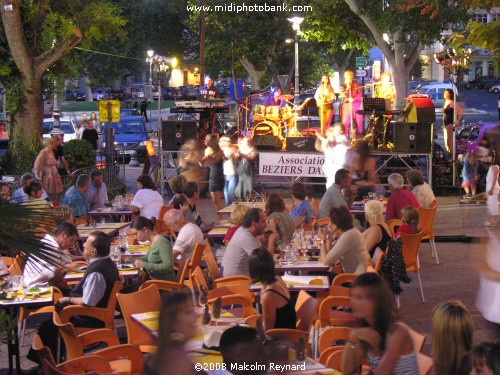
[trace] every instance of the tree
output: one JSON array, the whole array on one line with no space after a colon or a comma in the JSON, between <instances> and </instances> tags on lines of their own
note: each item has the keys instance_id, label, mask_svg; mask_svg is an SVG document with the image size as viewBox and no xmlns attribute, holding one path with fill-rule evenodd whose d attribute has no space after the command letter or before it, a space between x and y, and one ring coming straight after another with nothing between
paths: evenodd
<instances>
[{"instance_id":1,"label":"tree","mask_svg":"<svg viewBox=\"0 0 500 375\"><path fill-rule=\"evenodd\" d=\"M74 67L76 59L69 55L73 48L80 44L85 47L89 47L112 36L120 36L126 20L121 17L119 8L106 0L83 1L61 0L56 1L0 0L3 32L0 33L0 52L4 59L0 69L1 79L10 94L11 124L13 133L12 160L18 172L23 172L30 169L38 151L42 137L43 103L43 94L48 80L58 74L65 75Z\"/></svg>"}]
</instances>

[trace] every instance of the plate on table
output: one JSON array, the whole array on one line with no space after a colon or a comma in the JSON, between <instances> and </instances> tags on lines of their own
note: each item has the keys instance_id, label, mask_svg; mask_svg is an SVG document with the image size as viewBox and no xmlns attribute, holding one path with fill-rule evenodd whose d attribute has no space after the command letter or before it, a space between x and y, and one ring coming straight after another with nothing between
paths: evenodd
<instances>
[{"instance_id":1,"label":"plate on table","mask_svg":"<svg viewBox=\"0 0 500 375\"><path fill-rule=\"evenodd\" d=\"M50 289L47 287L30 287L25 290L25 294L28 295L39 295L44 293L48 291Z\"/></svg>"},{"instance_id":2,"label":"plate on table","mask_svg":"<svg viewBox=\"0 0 500 375\"><path fill-rule=\"evenodd\" d=\"M138 268L133 264L119 264L117 267L118 270L124 270L122 271L131 270L135 270Z\"/></svg>"},{"instance_id":3,"label":"plate on table","mask_svg":"<svg viewBox=\"0 0 500 375\"><path fill-rule=\"evenodd\" d=\"M75 272L80 273L84 273L86 271L87 267L88 266L79 266L81 267L77 267L75 270Z\"/></svg>"}]
</instances>

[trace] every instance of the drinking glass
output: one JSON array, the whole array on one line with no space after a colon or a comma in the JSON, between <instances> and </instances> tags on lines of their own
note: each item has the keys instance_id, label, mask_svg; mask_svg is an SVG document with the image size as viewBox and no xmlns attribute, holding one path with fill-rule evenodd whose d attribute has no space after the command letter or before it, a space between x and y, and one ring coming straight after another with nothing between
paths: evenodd
<instances>
[{"instance_id":1,"label":"drinking glass","mask_svg":"<svg viewBox=\"0 0 500 375\"><path fill-rule=\"evenodd\" d=\"M249 191L247 191L246 194L246 201L249 202L250 200L251 195Z\"/></svg>"},{"instance_id":2,"label":"drinking glass","mask_svg":"<svg viewBox=\"0 0 500 375\"><path fill-rule=\"evenodd\" d=\"M117 246L113 245L112 245L110 250L110 256L114 263L118 266L120 262L121 257L121 253Z\"/></svg>"},{"instance_id":3,"label":"drinking glass","mask_svg":"<svg viewBox=\"0 0 500 375\"><path fill-rule=\"evenodd\" d=\"M105 225L106 224L106 220L104 216L101 216L101 225Z\"/></svg>"},{"instance_id":4,"label":"drinking glass","mask_svg":"<svg viewBox=\"0 0 500 375\"><path fill-rule=\"evenodd\" d=\"M261 198L263 203L266 202L267 195L265 191L262 191L261 194Z\"/></svg>"},{"instance_id":5,"label":"drinking glass","mask_svg":"<svg viewBox=\"0 0 500 375\"><path fill-rule=\"evenodd\" d=\"M252 197L252 206L255 207L256 203L256 194L253 194Z\"/></svg>"},{"instance_id":6,"label":"drinking glass","mask_svg":"<svg viewBox=\"0 0 500 375\"><path fill-rule=\"evenodd\" d=\"M214 325L218 326L219 321L221 317L221 312L222 309L220 305L216 303L215 302L212 306L212 315L215 320L216 320L216 324Z\"/></svg>"},{"instance_id":7,"label":"drinking glass","mask_svg":"<svg viewBox=\"0 0 500 375\"><path fill-rule=\"evenodd\" d=\"M367 196L363 196L363 203L367 203L369 199L369 197Z\"/></svg>"}]
</instances>

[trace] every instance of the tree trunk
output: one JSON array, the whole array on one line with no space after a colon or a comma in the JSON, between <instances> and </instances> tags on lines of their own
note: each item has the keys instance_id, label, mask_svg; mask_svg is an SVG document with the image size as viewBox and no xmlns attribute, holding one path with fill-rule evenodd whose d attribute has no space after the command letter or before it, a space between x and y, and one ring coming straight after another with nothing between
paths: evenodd
<instances>
[{"instance_id":1,"label":"tree trunk","mask_svg":"<svg viewBox=\"0 0 500 375\"><path fill-rule=\"evenodd\" d=\"M247 59L243 57L238 59L242 65L249 75L250 77L252 90L260 90L261 86L260 85L261 78L262 78L265 72L263 71L258 71L252 63Z\"/></svg>"}]
</instances>

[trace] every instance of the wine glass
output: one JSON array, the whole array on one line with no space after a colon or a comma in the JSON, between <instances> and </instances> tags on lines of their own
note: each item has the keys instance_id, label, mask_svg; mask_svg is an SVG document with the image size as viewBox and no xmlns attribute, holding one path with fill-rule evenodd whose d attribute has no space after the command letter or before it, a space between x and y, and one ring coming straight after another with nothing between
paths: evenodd
<instances>
[{"instance_id":1,"label":"wine glass","mask_svg":"<svg viewBox=\"0 0 500 375\"><path fill-rule=\"evenodd\" d=\"M263 190L262 189L261 196L262 202L265 203L266 201L267 195L265 191Z\"/></svg>"},{"instance_id":2,"label":"wine glass","mask_svg":"<svg viewBox=\"0 0 500 375\"><path fill-rule=\"evenodd\" d=\"M202 318L202 321L201 321L204 326L205 326L209 325L211 321L211 317L210 312L207 304L206 306L205 304L204 311Z\"/></svg>"},{"instance_id":3,"label":"wine glass","mask_svg":"<svg viewBox=\"0 0 500 375\"><path fill-rule=\"evenodd\" d=\"M202 289L199 294L198 301L200 306L205 307L207 307L206 306L208 302L208 295L206 291Z\"/></svg>"},{"instance_id":4,"label":"wine glass","mask_svg":"<svg viewBox=\"0 0 500 375\"><path fill-rule=\"evenodd\" d=\"M249 202L250 201L250 197L251 197L250 191L247 191L246 194L246 201Z\"/></svg>"},{"instance_id":5,"label":"wine glass","mask_svg":"<svg viewBox=\"0 0 500 375\"><path fill-rule=\"evenodd\" d=\"M212 308L212 315L213 317L216 321L216 326L218 325L221 315L222 306L218 303L213 303Z\"/></svg>"},{"instance_id":6,"label":"wine glass","mask_svg":"<svg viewBox=\"0 0 500 375\"><path fill-rule=\"evenodd\" d=\"M235 197L233 201L234 204L237 205L239 204L239 201L238 197Z\"/></svg>"},{"instance_id":7,"label":"wine glass","mask_svg":"<svg viewBox=\"0 0 500 375\"><path fill-rule=\"evenodd\" d=\"M252 197L252 206L255 207L256 203L256 194L253 194Z\"/></svg>"}]
</instances>

